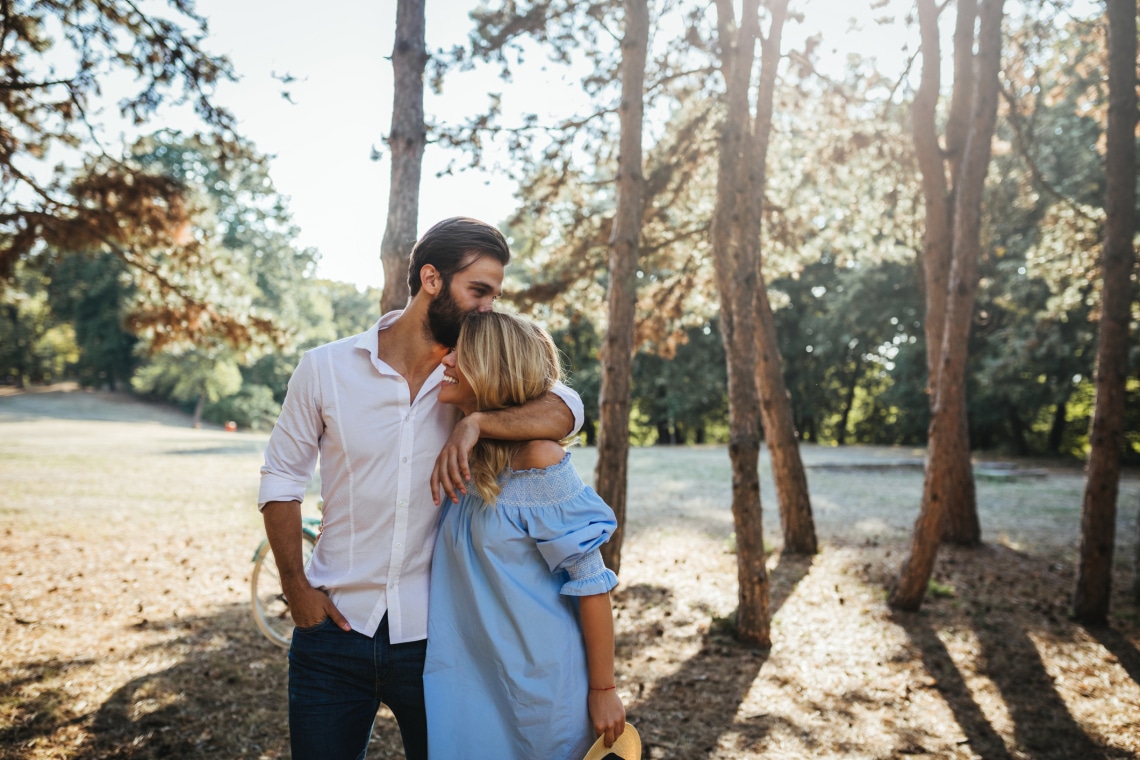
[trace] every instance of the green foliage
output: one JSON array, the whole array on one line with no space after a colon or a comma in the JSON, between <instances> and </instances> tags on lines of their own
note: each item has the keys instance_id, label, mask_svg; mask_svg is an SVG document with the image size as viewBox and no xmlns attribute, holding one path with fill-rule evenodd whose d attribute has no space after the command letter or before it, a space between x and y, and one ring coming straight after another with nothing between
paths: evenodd
<instances>
[{"instance_id":1,"label":"green foliage","mask_svg":"<svg viewBox=\"0 0 1140 760\"><path fill-rule=\"evenodd\" d=\"M723 346L715 322L687 329L670 348L674 353L668 358L644 349L635 356L632 387L631 440L632 445L703 443L725 440L727 411ZM598 329L580 312L567 317L565 326L551 333L563 354L567 379L583 399L586 418L582 432L588 445L595 444L601 369L598 353L601 341Z\"/></svg>"},{"instance_id":2,"label":"green foliage","mask_svg":"<svg viewBox=\"0 0 1140 760\"><path fill-rule=\"evenodd\" d=\"M927 588L927 594L934 598L953 598L957 595L953 586L944 584L932 578L928 581Z\"/></svg>"},{"instance_id":3,"label":"green foliage","mask_svg":"<svg viewBox=\"0 0 1140 760\"><path fill-rule=\"evenodd\" d=\"M797 426L804 438L823 442L918 443L925 433L925 396L912 394L909 404L899 405L899 396L906 395L905 382L926 383L922 341L922 305L913 266L897 263L865 264L851 261L845 267L829 256L806 266L797 275L773 281L771 288L786 305L775 312L778 336ZM915 376L907 372L917 363L922 371Z\"/></svg>"},{"instance_id":4,"label":"green foliage","mask_svg":"<svg viewBox=\"0 0 1140 760\"><path fill-rule=\"evenodd\" d=\"M115 154L110 141L99 142L110 126L101 122L104 114L115 111L138 128L167 108L190 105L208 136L201 138L230 159L237 159L248 147L235 130L236 118L213 101L216 84L235 78L228 60L203 50L207 24L188 1L178 0L143 4L127 0L91 2L34 2L15 0L4 3L0 111L5 126L0 132L0 287L8 286L17 261L46 265L60 251L95 251L113 254L125 264L139 289L148 292L151 310L134 312L138 325L179 340L221 335L238 345L272 334L272 326L219 296L219 276L201 239L187 234L197 210L184 183L151 171L127 152ZM108 82L115 82L116 103L103 101Z\"/></svg>"},{"instance_id":5,"label":"green foliage","mask_svg":"<svg viewBox=\"0 0 1140 760\"><path fill-rule=\"evenodd\" d=\"M563 356L565 379L579 394L583 402L585 418L582 430L587 445L596 445L597 419L601 379L601 368L598 356L601 338L593 323L583 313L577 312L568 316L564 327L552 331L551 335Z\"/></svg>"},{"instance_id":6,"label":"green foliage","mask_svg":"<svg viewBox=\"0 0 1140 760\"><path fill-rule=\"evenodd\" d=\"M138 362L135 351L138 339L126 329L124 322L127 309L134 293L126 268L120 259L108 253L66 254L57 257L47 271L51 280L48 286L52 312L57 319L74 326L78 353L71 370L85 387L106 387L112 390L127 387Z\"/></svg>"},{"instance_id":7,"label":"green foliage","mask_svg":"<svg viewBox=\"0 0 1140 760\"><path fill-rule=\"evenodd\" d=\"M15 266L14 279L18 287L0 291L0 380L21 387L31 384L58 381L66 378L67 368L78 359L74 328L69 324L60 324L54 318L49 303L46 277L20 263Z\"/></svg>"},{"instance_id":8,"label":"green foliage","mask_svg":"<svg viewBox=\"0 0 1140 760\"><path fill-rule=\"evenodd\" d=\"M296 357L295 348L314 323L323 327L332 319L332 309L321 301L319 289L309 287L316 260L315 250L298 248L293 242L297 234L284 200L276 192L269 177L267 159L250 151L238 160L224 158L212 143L171 133L158 133L135 144L132 157L141 165L175 179L192 189L199 211L198 224L206 231L212 262L221 267L216 274L228 291L217 298L233 303L242 302L274 323L289 345L284 353L264 344L243 348L219 341L169 345L146 340L139 347L145 355L132 383L136 390L158 394L179 401L202 398L208 403L202 411L208 420L220 415L248 427L264 426L266 418L275 416ZM332 330L324 329L316 342L331 339Z\"/></svg>"},{"instance_id":9,"label":"green foliage","mask_svg":"<svg viewBox=\"0 0 1140 760\"><path fill-rule=\"evenodd\" d=\"M280 411L280 402L275 399L272 389L265 385L245 385L237 392L205 405L203 412L203 419L220 424L232 421L242 428L263 431L271 430Z\"/></svg>"},{"instance_id":10,"label":"green foliage","mask_svg":"<svg viewBox=\"0 0 1140 760\"><path fill-rule=\"evenodd\" d=\"M237 393L242 388L242 377L237 362L222 349L195 349L177 353L171 351L157 354L139 369L131 380L132 386L137 392L155 394L181 402L194 401L202 398L210 402L216 402L223 398Z\"/></svg>"},{"instance_id":11,"label":"green foliage","mask_svg":"<svg viewBox=\"0 0 1140 760\"><path fill-rule=\"evenodd\" d=\"M164 298L139 283L120 256L109 252L46 250L36 271L18 264L19 287L3 292L0 321L2 372L16 383L39 382L68 374L89 386L122 387L195 407L207 419L219 422L232 420L245 427L266 428L276 418L290 375L303 349L364 330L376 317L379 294L373 291L363 292L350 285L313 279L317 252L294 245L298 232L269 177L267 160L251 151L223 157L216 143L163 131L136 143L129 158L141 170L177 183L193 201L201 267L211 270L202 283L213 289L209 300L253 313L273 323L287 345L276 348L267 343L236 344L216 336L189 341L163 330Z\"/></svg>"},{"instance_id":12,"label":"green foliage","mask_svg":"<svg viewBox=\"0 0 1140 760\"><path fill-rule=\"evenodd\" d=\"M633 383L633 397L638 409L656 430L656 444L707 443L718 439L709 435L709 426L727 418L726 372L723 344L715 321L704 325L686 329L672 356L667 358L654 353L642 352L635 359Z\"/></svg>"},{"instance_id":13,"label":"green foliage","mask_svg":"<svg viewBox=\"0 0 1140 760\"><path fill-rule=\"evenodd\" d=\"M1124 424L1125 434L1125 457L1134 464L1140 461L1140 379L1134 377L1129 379L1126 385L1125 416Z\"/></svg>"}]
</instances>

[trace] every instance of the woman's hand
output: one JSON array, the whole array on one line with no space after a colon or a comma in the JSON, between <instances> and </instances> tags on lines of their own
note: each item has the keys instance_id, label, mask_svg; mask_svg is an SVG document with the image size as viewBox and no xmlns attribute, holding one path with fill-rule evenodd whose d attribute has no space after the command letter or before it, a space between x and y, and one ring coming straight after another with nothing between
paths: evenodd
<instances>
[{"instance_id":1,"label":"woman's hand","mask_svg":"<svg viewBox=\"0 0 1140 760\"><path fill-rule=\"evenodd\" d=\"M430 485L433 501L436 505L440 504L442 487L443 496L450 499L454 503L458 503L460 497L466 493L466 482L471 480L469 463L470 453L480 438L479 415L476 413L462 418L457 422L437 459L430 477Z\"/></svg>"},{"instance_id":2,"label":"woman's hand","mask_svg":"<svg viewBox=\"0 0 1140 760\"><path fill-rule=\"evenodd\" d=\"M596 733L604 736L604 743L606 747L611 747L618 737L625 731L625 710L621 700L615 689L601 691L591 689L588 698L588 709L592 724Z\"/></svg>"}]
</instances>

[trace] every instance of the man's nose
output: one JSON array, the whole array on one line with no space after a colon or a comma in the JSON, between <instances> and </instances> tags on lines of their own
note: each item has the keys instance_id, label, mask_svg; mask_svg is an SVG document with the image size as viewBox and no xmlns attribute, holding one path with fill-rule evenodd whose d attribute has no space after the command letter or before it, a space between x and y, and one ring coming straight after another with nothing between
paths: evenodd
<instances>
[{"instance_id":1,"label":"man's nose","mask_svg":"<svg viewBox=\"0 0 1140 760\"><path fill-rule=\"evenodd\" d=\"M479 304L478 313L484 314L493 311L494 303L493 299Z\"/></svg>"}]
</instances>

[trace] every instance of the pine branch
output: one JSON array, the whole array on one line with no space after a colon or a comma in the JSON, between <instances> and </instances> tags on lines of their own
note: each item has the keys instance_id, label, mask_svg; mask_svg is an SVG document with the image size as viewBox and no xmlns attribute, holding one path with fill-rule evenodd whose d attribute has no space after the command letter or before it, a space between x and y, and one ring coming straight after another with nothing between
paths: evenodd
<instances>
[{"instance_id":1,"label":"pine branch","mask_svg":"<svg viewBox=\"0 0 1140 760\"><path fill-rule=\"evenodd\" d=\"M63 79L38 82L0 82L0 90L7 91L25 91L48 88L58 85L66 85L70 87L75 81L72 79Z\"/></svg>"},{"instance_id":2,"label":"pine branch","mask_svg":"<svg viewBox=\"0 0 1140 760\"><path fill-rule=\"evenodd\" d=\"M1065 204L1081 217L1097 225L1101 224L1103 220L1098 219L1091 215L1078 203L1066 195L1046 180L1030 152L1024 132L1024 127L1015 96L1003 85L1001 92L1009 107L1009 121L1014 130L1018 152L1025 162L1034 184L1059 201Z\"/></svg>"}]
</instances>

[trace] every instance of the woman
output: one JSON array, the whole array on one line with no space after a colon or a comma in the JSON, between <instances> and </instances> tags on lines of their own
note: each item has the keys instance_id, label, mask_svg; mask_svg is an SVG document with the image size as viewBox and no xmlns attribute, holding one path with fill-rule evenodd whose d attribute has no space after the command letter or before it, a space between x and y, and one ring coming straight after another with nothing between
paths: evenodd
<instances>
[{"instance_id":1,"label":"woman","mask_svg":"<svg viewBox=\"0 0 1140 760\"><path fill-rule=\"evenodd\" d=\"M552 441L513 442L481 440L471 455L472 486L458 504L445 504L433 560L424 684L429 736L429 756L435 760L508 760L580 760L600 734L608 747L625 729L625 711L615 689L613 665L613 625L609 594L618 578L603 565L599 549L617 526L611 509L580 480L561 445ZM519 405L548 391L560 375L558 353L549 335L535 324L510 314L490 313L470 316L463 325L456 349L444 359L444 381L438 400L457 406L464 414Z\"/></svg>"}]
</instances>

